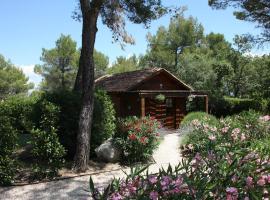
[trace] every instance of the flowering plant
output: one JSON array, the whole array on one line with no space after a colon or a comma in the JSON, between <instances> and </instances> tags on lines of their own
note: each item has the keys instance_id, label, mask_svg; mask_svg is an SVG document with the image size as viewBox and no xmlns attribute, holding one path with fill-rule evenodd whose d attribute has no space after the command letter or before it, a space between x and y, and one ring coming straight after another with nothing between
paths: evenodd
<instances>
[{"instance_id":1,"label":"flowering plant","mask_svg":"<svg viewBox=\"0 0 270 200\"><path fill-rule=\"evenodd\" d=\"M128 118L120 120L118 123L118 132L115 136L115 142L123 151L123 155L125 160L130 162L134 162L143 161L149 158L153 154L153 150L157 148L158 144L158 138L159 134L157 132L159 126L160 128L160 123L156 119L152 117L145 117L141 118L133 117Z\"/></svg>"},{"instance_id":2,"label":"flowering plant","mask_svg":"<svg viewBox=\"0 0 270 200\"><path fill-rule=\"evenodd\" d=\"M130 174L124 180L115 179L103 193L96 190L93 183L91 185L92 196L96 199L122 200L133 199L149 199L153 200L166 199L172 200L181 199L222 199L231 200L242 199L246 200L253 199L269 199L270 185L270 160L269 151L258 151L253 145L254 137L259 137L259 141L269 140L269 132L270 122L267 117L254 116L253 120L248 119L243 121L244 117L240 115L229 119L222 119L217 126L212 126L202 121L192 121L194 128L192 132L200 136L195 140L187 140L186 148L190 151L183 151L183 159L181 163L173 169L169 166L167 170L161 169L157 174L148 174L147 168L132 170ZM257 126L252 128L253 131L261 131L252 134L249 129L252 126Z\"/></svg>"}]
</instances>

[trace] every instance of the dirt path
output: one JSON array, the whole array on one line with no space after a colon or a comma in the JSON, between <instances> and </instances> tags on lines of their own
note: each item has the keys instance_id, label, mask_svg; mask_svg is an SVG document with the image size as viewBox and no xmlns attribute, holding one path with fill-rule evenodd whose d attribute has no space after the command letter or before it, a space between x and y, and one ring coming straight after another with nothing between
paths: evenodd
<instances>
[{"instance_id":1,"label":"dirt path","mask_svg":"<svg viewBox=\"0 0 270 200\"><path fill-rule=\"evenodd\" d=\"M7 200L50 200L54 199L59 200L83 200L90 199L89 194L89 176L83 176L74 178L57 181L24 186L0 188L0 199ZM178 164L180 160L179 143L181 138L179 133L165 130L160 130L160 134L164 136L164 138L156 152L154 153L153 157L156 163L150 166L150 172L157 172L160 167L167 167L169 163L173 166ZM118 171L107 172L100 174L91 176L98 187L102 187L106 185L115 177L124 177L123 171L117 170Z\"/></svg>"}]
</instances>

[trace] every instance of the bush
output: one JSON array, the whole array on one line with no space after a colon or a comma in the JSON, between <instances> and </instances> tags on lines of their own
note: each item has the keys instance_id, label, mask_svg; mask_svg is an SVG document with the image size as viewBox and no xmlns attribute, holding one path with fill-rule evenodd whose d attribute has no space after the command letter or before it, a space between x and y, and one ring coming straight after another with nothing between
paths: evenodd
<instances>
[{"instance_id":1,"label":"bush","mask_svg":"<svg viewBox=\"0 0 270 200\"><path fill-rule=\"evenodd\" d=\"M192 113L187 113L189 114L185 116L181 123L181 125L188 125L195 119L199 120L200 121L206 121L210 124L214 125L218 123L218 120L212 115L208 114L204 112L190 112Z\"/></svg>"},{"instance_id":2,"label":"bush","mask_svg":"<svg viewBox=\"0 0 270 200\"><path fill-rule=\"evenodd\" d=\"M149 117L145 117L140 119L136 117L130 117L125 119L119 119L117 126L117 133L115 136L115 142L123 152L124 160L129 162L133 162L144 161L150 157L153 153L154 149L158 148L158 138L157 129L160 124L156 119Z\"/></svg>"},{"instance_id":3,"label":"bush","mask_svg":"<svg viewBox=\"0 0 270 200\"><path fill-rule=\"evenodd\" d=\"M253 110L260 111L260 112L267 108L262 108L264 107L260 101L252 99L245 99L229 97L224 97L215 102L210 102L210 106L215 108L212 109L214 115L218 116L219 117L223 116L224 117L235 114L237 114L243 111ZM216 105L211 105L211 104L215 104Z\"/></svg>"},{"instance_id":4,"label":"bush","mask_svg":"<svg viewBox=\"0 0 270 200\"><path fill-rule=\"evenodd\" d=\"M76 149L76 137L78 129L78 124L81 105L80 96L79 94L71 91L60 91L58 92L48 93L44 94L43 99L44 99L52 103L57 106L60 110L58 117L58 125L57 123L58 130L58 134L60 142L65 148L67 151L67 158L72 159L74 157Z\"/></svg>"},{"instance_id":5,"label":"bush","mask_svg":"<svg viewBox=\"0 0 270 200\"><path fill-rule=\"evenodd\" d=\"M98 192L90 178L90 185L91 193L94 199L154 199L228 199L232 200L241 199L263 199L269 196L268 192L270 188L269 153L266 148L254 148L253 143L255 137L260 136L262 142L269 141L270 121L270 116L265 116L256 118L254 113L242 113L242 115L233 117L239 122L232 124L222 119L217 127L211 126L205 122L195 120L192 122L194 127L193 132L201 136L201 138L188 144L189 151L182 152L183 156L183 161L173 169L169 166L167 170L161 169L155 174L143 173L146 168L134 170L133 169L126 179L119 180L115 179L103 193ZM252 129L260 132L255 132L253 136L250 133L249 124L259 124L257 129ZM249 122L248 124L241 119L247 118Z\"/></svg>"},{"instance_id":6,"label":"bush","mask_svg":"<svg viewBox=\"0 0 270 200\"><path fill-rule=\"evenodd\" d=\"M90 152L94 153L94 149L98 147L100 145L106 140L114 135L116 127L116 120L114 107L112 102L110 98L106 93L105 91L101 90L97 90L95 93L94 105L93 120L92 126L91 143L91 148Z\"/></svg>"},{"instance_id":7,"label":"bush","mask_svg":"<svg viewBox=\"0 0 270 200\"><path fill-rule=\"evenodd\" d=\"M0 166L0 185L9 185L13 182L15 171L15 167L16 167L12 154L17 145L17 134L16 130L12 127L11 123L10 118L6 117L7 116L0 115Z\"/></svg>"},{"instance_id":8,"label":"bush","mask_svg":"<svg viewBox=\"0 0 270 200\"><path fill-rule=\"evenodd\" d=\"M52 177L57 175L58 171L62 166L64 162L63 156L65 155L64 147L60 144L57 133L57 129L56 127L58 123L59 108L53 104L49 102L43 100L38 103L38 107L42 114L37 128L32 130L33 137L31 143L33 146L32 153L36 162L34 167L35 177L39 179L47 177Z\"/></svg>"},{"instance_id":9,"label":"bush","mask_svg":"<svg viewBox=\"0 0 270 200\"><path fill-rule=\"evenodd\" d=\"M19 96L13 96L8 98L1 103L0 104L0 115L7 116L11 121L13 129L16 129L16 132L18 132L18 134L28 134L30 133L32 128L35 124L36 122L35 118L33 114L34 110L34 106L36 103L38 99L38 97L31 97L21 96L17 95Z\"/></svg>"},{"instance_id":10,"label":"bush","mask_svg":"<svg viewBox=\"0 0 270 200\"><path fill-rule=\"evenodd\" d=\"M81 106L80 94L70 91L58 91L60 92L48 93L44 94L43 99L44 99L58 106L60 110L59 116L58 131L59 138L61 143L67 151L68 158L73 159L75 154L76 146L76 138L78 129L78 125L79 117ZM101 90L96 90L94 96L94 106L92 126L91 142L91 146L90 152L93 157L94 155L94 149L97 147L107 139L111 137L114 133L116 125L115 124L115 113L112 101L105 91Z\"/></svg>"}]
</instances>

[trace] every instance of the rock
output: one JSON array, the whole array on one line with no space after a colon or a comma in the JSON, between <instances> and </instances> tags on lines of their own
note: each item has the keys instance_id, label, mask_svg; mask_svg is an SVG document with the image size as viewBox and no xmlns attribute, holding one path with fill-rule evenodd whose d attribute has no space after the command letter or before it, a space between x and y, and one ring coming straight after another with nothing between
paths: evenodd
<instances>
[{"instance_id":1,"label":"rock","mask_svg":"<svg viewBox=\"0 0 270 200\"><path fill-rule=\"evenodd\" d=\"M111 138L106 141L98 147L95 150L97 157L101 160L105 162L109 162L114 163L119 161L121 156L121 152L113 143L113 139Z\"/></svg>"}]
</instances>

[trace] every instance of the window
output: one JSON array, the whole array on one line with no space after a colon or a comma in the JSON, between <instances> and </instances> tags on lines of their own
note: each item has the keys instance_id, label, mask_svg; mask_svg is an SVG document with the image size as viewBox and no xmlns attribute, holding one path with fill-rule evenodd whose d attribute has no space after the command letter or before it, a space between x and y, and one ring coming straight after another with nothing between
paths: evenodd
<instances>
[{"instance_id":1,"label":"window","mask_svg":"<svg viewBox=\"0 0 270 200\"><path fill-rule=\"evenodd\" d=\"M166 107L170 108L174 107L173 106L172 98L167 98L166 101Z\"/></svg>"}]
</instances>

